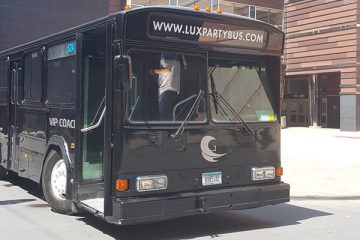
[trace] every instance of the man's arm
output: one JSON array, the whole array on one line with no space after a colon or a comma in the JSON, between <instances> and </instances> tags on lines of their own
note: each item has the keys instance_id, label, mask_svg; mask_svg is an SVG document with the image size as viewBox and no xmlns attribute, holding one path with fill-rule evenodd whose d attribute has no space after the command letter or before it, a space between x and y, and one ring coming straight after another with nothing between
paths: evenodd
<instances>
[{"instance_id":1,"label":"man's arm","mask_svg":"<svg viewBox=\"0 0 360 240\"><path fill-rule=\"evenodd\" d=\"M171 72L171 68L169 67L165 67L163 68L153 69L151 73L154 75L156 74L159 75L166 75L170 73Z\"/></svg>"}]
</instances>

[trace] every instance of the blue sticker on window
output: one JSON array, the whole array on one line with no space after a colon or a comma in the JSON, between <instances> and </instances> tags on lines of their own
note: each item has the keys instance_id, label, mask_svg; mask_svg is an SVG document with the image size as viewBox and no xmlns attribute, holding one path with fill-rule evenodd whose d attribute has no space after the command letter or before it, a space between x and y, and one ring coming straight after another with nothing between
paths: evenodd
<instances>
[{"instance_id":1,"label":"blue sticker on window","mask_svg":"<svg viewBox=\"0 0 360 240\"><path fill-rule=\"evenodd\" d=\"M73 42L71 42L67 44L67 51L69 54L74 52L75 50L75 46Z\"/></svg>"}]
</instances>

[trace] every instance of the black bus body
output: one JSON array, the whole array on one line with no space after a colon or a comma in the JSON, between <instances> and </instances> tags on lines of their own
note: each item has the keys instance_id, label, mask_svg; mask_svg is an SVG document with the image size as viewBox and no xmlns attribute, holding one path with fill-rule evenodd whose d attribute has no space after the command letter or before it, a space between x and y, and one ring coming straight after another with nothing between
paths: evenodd
<instances>
[{"instance_id":1,"label":"black bus body","mask_svg":"<svg viewBox=\"0 0 360 240\"><path fill-rule=\"evenodd\" d=\"M144 7L118 13L0 53L0 177L11 171L41 184L46 200L55 211L68 214L81 210L88 211L114 224L133 224L218 211L254 208L289 201L289 185L281 181L280 130L280 65L283 48L284 34L273 26L255 20L228 14L211 13L183 8L155 7ZM159 74L154 73L154 69L159 68L165 55L172 55L180 85L176 95L176 104L171 108L170 119L161 119L159 107Z\"/></svg>"}]
</instances>

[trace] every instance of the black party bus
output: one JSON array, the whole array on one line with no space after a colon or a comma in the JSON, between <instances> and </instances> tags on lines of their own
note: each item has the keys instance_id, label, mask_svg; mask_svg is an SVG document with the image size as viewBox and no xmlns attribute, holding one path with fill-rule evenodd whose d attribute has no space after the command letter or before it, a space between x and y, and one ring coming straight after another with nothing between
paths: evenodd
<instances>
[{"instance_id":1,"label":"black party bus","mask_svg":"<svg viewBox=\"0 0 360 240\"><path fill-rule=\"evenodd\" d=\"M139 7L111 15L23 45L0 52L0 178L5 178L10 171L39 183L50 207L56 212L70 214L79 211L87 211L111 223L127 225L221 211L255 208L289 201L289 185L281 181L280 126L280 68L285 34L269 24L236 15L177 7ZM172 56L170 60L164 56Z\"/></svg>"}]
</instances>

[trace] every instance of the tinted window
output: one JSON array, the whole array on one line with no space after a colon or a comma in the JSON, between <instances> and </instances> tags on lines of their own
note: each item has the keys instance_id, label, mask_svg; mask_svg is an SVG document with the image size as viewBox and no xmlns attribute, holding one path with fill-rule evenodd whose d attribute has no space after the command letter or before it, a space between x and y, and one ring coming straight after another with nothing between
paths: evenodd
<instances>
[{"instance_id":1,"label":"tinted window","mask_svg":"<svg viewBox=\"0 0 360 240\"><path fill-rule=\"evenodd\" d=\"M6 60L2 60L1 62L0 60L0 100L6 100L7 98L7 93L8 75L7 62Z\"/></svg>"},{"instance_id":2,"label":"tinted window","mask_svg":"<svg viewBox=\"0 0 360 240\"><path fill-rule=\"evenodd\" d=\"M75 92L76 70L75 57L67 57L65 58L56 59L48 62L47 75L47 100L51 103L75 103Z\"/></svg>"},{"instance_id":3,"label":"tinted window","mask_svg":"<svg viewBox=\"0 0 360 240\"><path fill-rule=\"evenodd\" d=\"M38 51L25 56L24 82L24 98L26 101L39 102L41 101L42 91L42 56L41 51Z\"/></svg>"}]
</instances>

